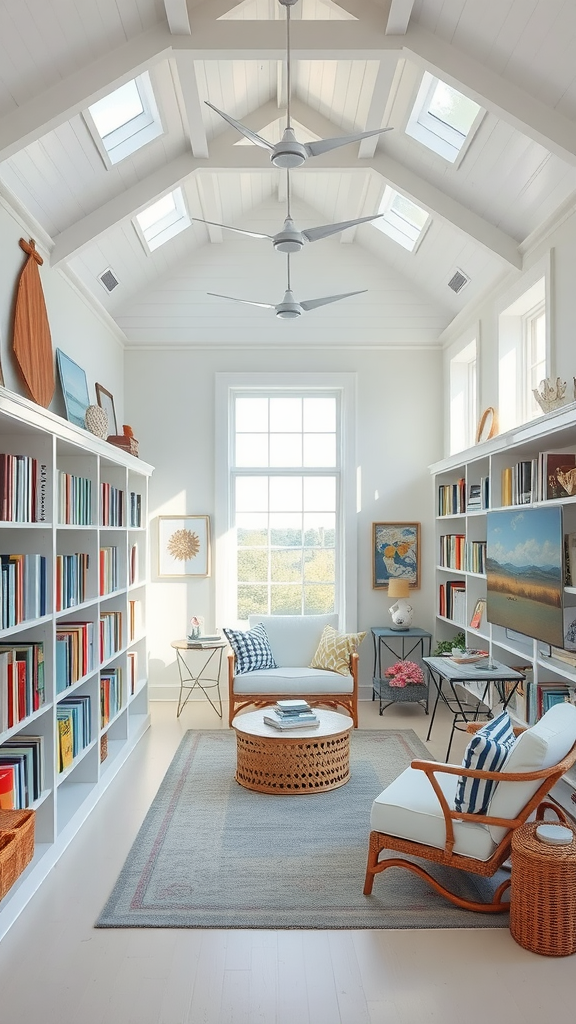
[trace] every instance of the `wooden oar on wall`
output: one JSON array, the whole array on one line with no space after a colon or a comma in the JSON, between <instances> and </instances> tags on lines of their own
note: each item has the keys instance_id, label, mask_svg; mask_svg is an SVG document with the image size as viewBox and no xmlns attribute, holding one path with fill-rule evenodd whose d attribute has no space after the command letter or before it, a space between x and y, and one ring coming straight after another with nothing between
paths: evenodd
<instances>
[{"instance_id":1,"label":"wooden oar on wall","mask_svg":"<svg viewBox=\"0 0 576 1024\"><path fill-rule=\"evenodd\" d=\"M19 244L28 257L19 277L15 307L13 344L14 352L31 395L38 404L47 408L52 400L55 388L54 363L50 330L38 266L43 265L43 259L36 250L34 240L26 241L20 237Z\"/></svg>"}]
</instances>

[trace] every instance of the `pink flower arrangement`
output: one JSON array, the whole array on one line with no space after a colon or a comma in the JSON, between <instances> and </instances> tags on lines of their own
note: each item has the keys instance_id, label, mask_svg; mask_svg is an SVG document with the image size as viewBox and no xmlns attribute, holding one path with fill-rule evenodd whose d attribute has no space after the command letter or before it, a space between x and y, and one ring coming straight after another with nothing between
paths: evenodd
<instances>
[{"instance_id":1,"label":"pink flower arrangement","mask_svg":"<svg viewBox=\"0 0 576 1024\"><path fill-rule=\"evenodd\" d=\"M421 669L416 663L409 661L399 661L384 671L384 674L390 681L389 685L395 687L404 687L409 685L420 684L424 682L423 674Z\"/></svg>"}]
</instances>

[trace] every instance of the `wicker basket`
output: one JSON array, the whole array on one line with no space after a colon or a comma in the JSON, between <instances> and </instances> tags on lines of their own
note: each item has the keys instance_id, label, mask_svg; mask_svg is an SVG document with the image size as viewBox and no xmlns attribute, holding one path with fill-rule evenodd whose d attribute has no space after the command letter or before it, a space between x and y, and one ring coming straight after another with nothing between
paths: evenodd
<instances>
[{"instance_id":1,"label":"wicker basket","mask_svg":"<svg viewBox=\"0 0 576 1024\"><path fill-rule=\"evenodd\" d=\"M402 687L395 687L390 685L387 679L381 678L379 679L374 679L373 684L374 691L379 695L381 702L416 702L423 703L427 702L428 692L428 687L427 683L409 685Z\"/></svg>"},{"instance_id":2,"label":"wicker basket","mask_svg":"<svg viewBox=\"0 0 576 1024\"><path fill-rule=\"evenodd\" d=\"M0 810L0 899L3 897L32 859L34 852L35 815L34 810Z\"/></svg>"},{"instance_id":3,"label":"wicker basket","mask_svg":"<svg viewBox=\"0 0 576 1024\"><path fill-rule=\"evenodd\" d=\"M100 742L100 760L101 764L107 757L108 755L108 734L104 733L101 737Z\"/></svg>"},{"instance_id":4,"label":"wicker basket","mask_svg":"<svg viewBox=\"0 0 576 1024\"><path fill-rule=\"evenodd\" d=\"M574 834L573 842L565 846L550 846L540 841L535 834L540 821L528 823L514 831L512 838L512 863L510 909L510 928L512 936L521 946L536 953L551 956L566 956L576 952L576 829L568 823L564 823Z\"/></svg>"}]
</instances>

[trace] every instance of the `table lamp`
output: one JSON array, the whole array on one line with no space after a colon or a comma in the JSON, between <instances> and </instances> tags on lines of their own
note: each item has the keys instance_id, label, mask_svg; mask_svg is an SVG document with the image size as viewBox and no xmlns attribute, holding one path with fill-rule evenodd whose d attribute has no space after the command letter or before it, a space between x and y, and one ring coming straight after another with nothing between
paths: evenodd
<instances>
[{"instance_id":1,"label":"table lamp","mask_svg":"<svg viewBox=\"0 0 576 1024\"><path fill-rule=\"evenodd\" d=\"M413 610L407 599L409 596L409 582L407 579L395 578L390 578L388 586L388 596L395 599L395 603L390 607L389 611L392 619L391 628L398 631L408 630L411 626L412 622Z\"/></svg>"}]
</instances>

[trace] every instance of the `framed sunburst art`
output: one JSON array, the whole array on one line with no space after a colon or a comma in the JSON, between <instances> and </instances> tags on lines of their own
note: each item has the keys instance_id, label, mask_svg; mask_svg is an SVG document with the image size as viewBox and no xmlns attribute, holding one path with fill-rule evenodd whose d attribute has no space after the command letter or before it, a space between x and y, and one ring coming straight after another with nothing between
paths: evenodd
<instances>
[{"instance_id":1,"label":"framed sunburst art","mask_svg":"<svg viewBox=\"0 0 576 1024\"><path fill-rule=\"evenodd\" d=\"M159 516L158 521L158 577L177 579L192 577L206 577L210 575L210 525L208 516Z\"/></svg>"}]
</instances>

